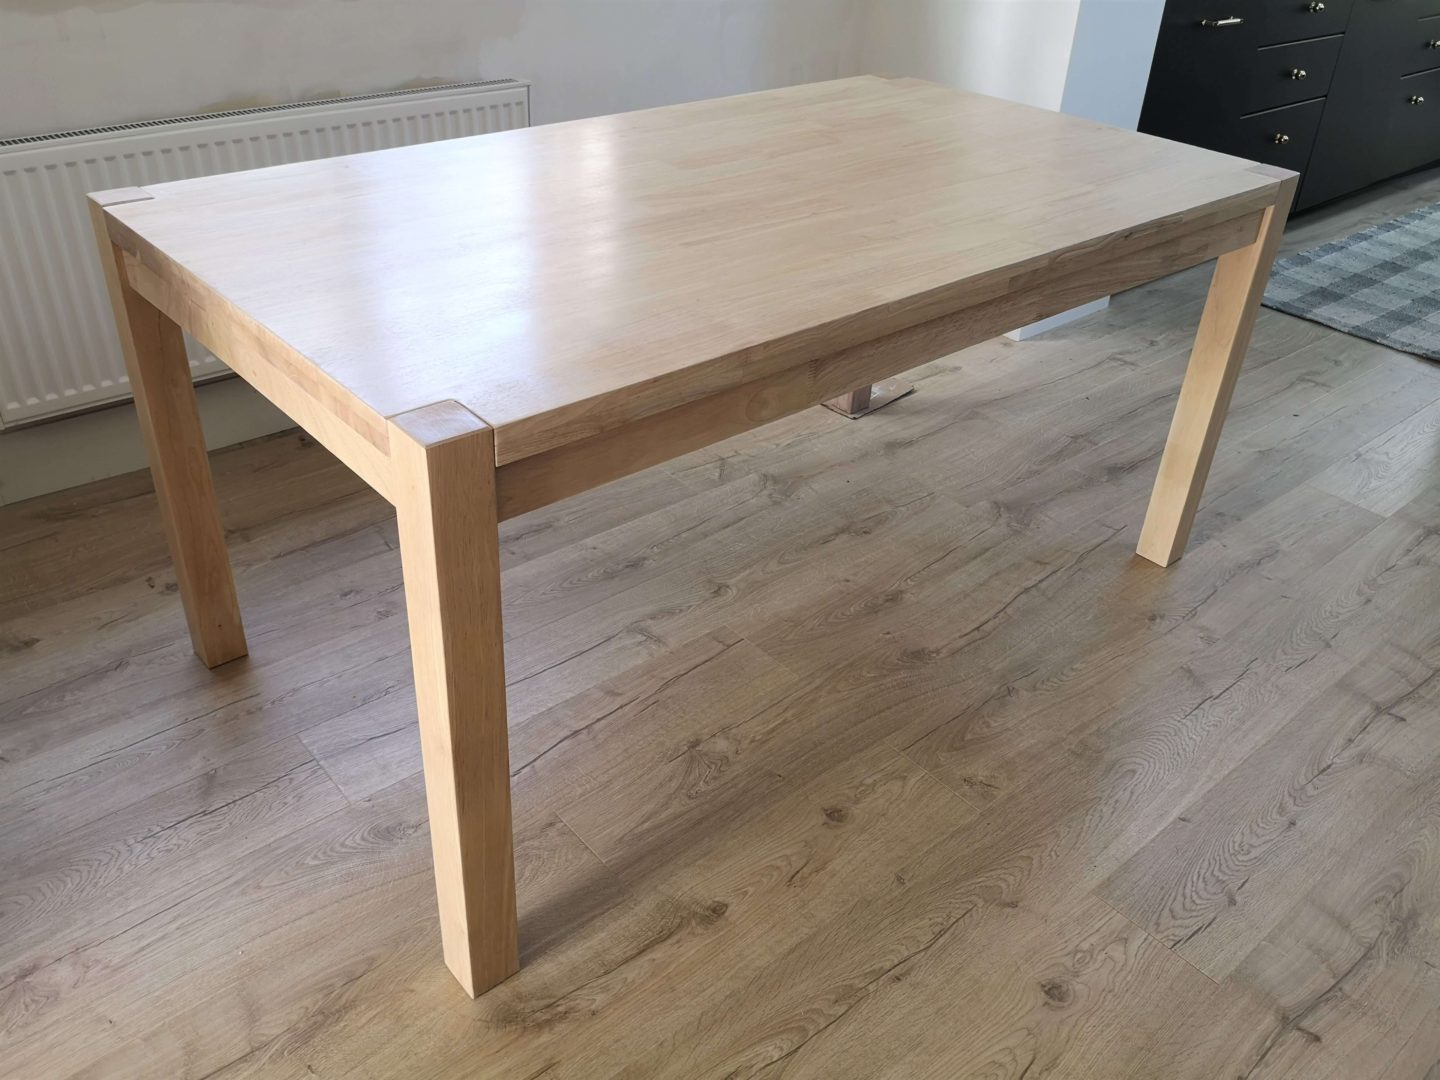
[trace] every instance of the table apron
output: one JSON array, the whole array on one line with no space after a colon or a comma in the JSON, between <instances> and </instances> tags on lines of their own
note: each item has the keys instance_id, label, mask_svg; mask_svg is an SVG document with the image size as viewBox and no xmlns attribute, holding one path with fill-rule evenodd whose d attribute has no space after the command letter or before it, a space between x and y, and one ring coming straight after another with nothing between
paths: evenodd
<instances>
[{"instance_id":1,"label":"table apron","mask_svg":"<svg viewBox=\"0 0 1440 1080\"><path fill-rule=\"evenodd\" d=\"M776 420L854 389L895 375L1026 324L1204 262L1255 242L1265 211L1256 211L1171 236L1107 263L1031 282L1017 280L1014 291L871 341L625 424L612 430L502 465L498 469L499 518L508 519Z\"/></svg>"},{"instance_id":2,"label":"table apron","mask_svg":"<svg viewBox=\"0 0 1440 1080\"><path fill-rule=\"evenodd\" d=\"M499 519L508 519L776 420L878 380L888 378L1026 324L1198 264L1255 242L1264 211L1251 211L1223 220L1195 225L1102 263L1070 271L1018 275L1007 292L930 320L657 413L648 414L607 431L498 466ZM305 374L315 369L213 292L193 282L174 283L177 266L158 272L128 250L123 257L127 279L139 294L192 335L393 505L397 497L387 420L370 413L341 388Z\"/></svg>"},{"instance_id":3,"label":"table apron","mask_svg":"<svg viewBox=\"0 0 1440 1080\"><path fill-rule=\"evenodd\" d=\"M259 328L210 291L191 287L178 287L127 250L124 256L125 275L136 292L184 329L393 505L395 499L387 420L367 411L337 386L323 384L306 361L286 355L293 350Z\"/></svg>"}]
</instances>

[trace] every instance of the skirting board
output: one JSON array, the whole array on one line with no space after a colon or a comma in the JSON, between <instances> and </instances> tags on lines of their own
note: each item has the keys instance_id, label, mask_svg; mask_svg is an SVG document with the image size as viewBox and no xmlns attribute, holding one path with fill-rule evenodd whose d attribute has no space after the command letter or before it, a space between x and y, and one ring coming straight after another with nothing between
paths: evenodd
<instances>
[{"instance_id":1,"label":"skirting board","mask_svg":"<svg viewBox=\"0 0 1440 1080\"><path fill-rule=\"evenodd\" d=\"M0 433L0 506L147 467L147 459L133 406L128 403ZM211 449L227 446L293 427L293 422L238 378L222 378L196 387L207 443Z\"/></svg>"},{"instance_id":2,"label":"skirting board","mask_svg":"<svg viewBox=\"0 0 1440 1080\"><path fill-rule=\"evenodd\" d=\"M1110 297L1102 298L1017 329L1006 334L1009 339L1020 341L1027 340L1093 313L1103 310L1109 306Z\"/></svg>"}]
</instances>

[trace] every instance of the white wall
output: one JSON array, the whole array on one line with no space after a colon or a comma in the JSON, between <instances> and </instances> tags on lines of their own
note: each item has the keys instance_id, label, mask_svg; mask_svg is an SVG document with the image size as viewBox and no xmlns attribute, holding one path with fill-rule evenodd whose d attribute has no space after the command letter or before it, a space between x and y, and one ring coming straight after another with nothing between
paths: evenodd
<instances>
[{"instance_id":1,"label":"white wall","mask_svg":"<svg viewBox=\"0 0 1440 1080\"><path fill-rule=\"evenodd\" d=\"M533 119L539 123L860 73L911 75L1037 105L1134 125L1164 0L0 0L0 137L244 106L482 77L517 76L534 81Z\"/></svg>"},{"instance_id":2,"label":"white wall","mask_svg":"<svg viewBox=\"0 0 1440 1080\"><path fill-rule=\"evenodd\" d=\"M533 120L541 123L860 73L860 39L870 0L0 0L0 137L227 108L485 77L513 76L533 80Z\"/></svg>"},{"instance_id":3,"label":"white wall","mask_svg":"<svg viewBox=\"0 0 1440 1080\"><path fill-rule=\"evenodd\" d=\"M1058 106L1063 112L1134 130L1138 122L1164 7L1164 0L1081 0L1063 93Z\"/></svg>"},{"instance_id":4,"label":"white wall","mask_svg":"<svg viewBox=\"0 0 1440 1080\"><path fill-rule=\"evenodd\" d=\"M868 71L924 78L956 87L1131 128L1137 123L1165 0L874 0L867 14L860 63ZM1109 299L1101 299L1011 332L1013 337L1024 340L1106 307Z\"/></svg>"},{"instance_id":5,"label":"white wall","mask_svg":"<svg viewBox=\"0 0 1440 1080\"><path fill-rule=\"evenodd\" d=\"M1165 0L873 0L866 14L860 65L867 71L924 78L952 86L1133 128L1139 114Z\"/></svg>"},{"instance_id":6,"label":"white wall","mask_svg":"<svg viewBox=\"0 0 1440 1080\"><path fill-rule=\"evenodd\" d=\"M877 73L918 77L965 89L1053 109L1061 104L1081 0L875 0L868 13L861 57L862 67Z\"/></svg>"}]
</instances>

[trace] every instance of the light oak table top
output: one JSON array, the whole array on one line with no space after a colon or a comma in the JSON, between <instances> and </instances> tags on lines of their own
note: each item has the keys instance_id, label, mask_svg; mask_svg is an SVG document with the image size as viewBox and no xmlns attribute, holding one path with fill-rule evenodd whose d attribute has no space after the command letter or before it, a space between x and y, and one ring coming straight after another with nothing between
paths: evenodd
<instances>
[{"instance_id":1,"label":"light oak table top","mask_svg":"<svg viewBox=\"0 0 1440 1080\"><path fill-rule=\"evenodd\" d=\"M1248 207L1276 181L1237 159L1041 110L915 82L863 77L763 93L153 186L147 199L110 208L118 238L150 258L175 262L267 329L332 381L362 427L383 442L382 419L448 399L459 402L494 429L500 465L995 295L1035 266L1088 262L1122 241L1229 203Z\"/></svg>"},{"instance_id":2,"label":"light oak table top","mask_svg":"<svg viewBox=\"0 0 1440 1080\"><path fill-rule=\"evenodd\" d=\"M1218 261L1137 550L1156 564L1173 563L1186 544L1294 188L1294 174L1088 122L912 81L858 78L715 101L90 196L100 249L195 650L210 667L244 656L247 647L180 330L188 330L396 506L444 957L467 992L477 995L516 972L519 962L499 564L498 522L843 394L852 407L872 384L1016 326L1213 258Z\"/></svg>"}]
</instances>

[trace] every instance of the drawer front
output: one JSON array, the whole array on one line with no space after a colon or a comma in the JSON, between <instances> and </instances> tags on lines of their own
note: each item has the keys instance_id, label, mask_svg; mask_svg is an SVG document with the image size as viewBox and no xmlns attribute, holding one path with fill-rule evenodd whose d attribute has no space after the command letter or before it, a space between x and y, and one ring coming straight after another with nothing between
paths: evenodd
<instances>
[{"instance_id":1,"label":"drawer front","mask_svg":"<svg viewBox=\"0 0 1440 1080\"><path fill-rule=\"evenodd\" d=\"M1343 33L1346 29L1353 0L1263 0L1265 4L1260 31L1260 45L1286 43L1324 36ZM1253 9L1253 3L1237 5Z\"/></svg>"},{"instance_id":2,"label":"drawer front","mask_svg":"<svg viewBox=\"0 0 1440 1080\"><path fill-rule=\"evenodd\" d=\"M1162 32L1183 33L1186 44L1191 47L1206 47L1207 43L1215 45L1253 48L1259 46L1267 11L1266 5L1280 0L1197 0L1167 0L1162 19Z\"/></svg>"},{"instance_id":3,"label":"drawer front","mask_svg":"<svg viewBox=\"0 0 1440 1080\"><path fill-rule=\"evenodd\" d=\"M1325 103L1322 99L1256 113L1232 122L1232 133L1223 150L1238 157L1303 172L1308 162Z\"/></svg>"},{"instance_id":4,"label":"drawer front","mask_svg":"<svg viewBox=\"0 0 1440 1080\"><path fill-rule=\"evenodd\" d=\"M1343 34L1302 42L1261 48L1256 51L1248 95L1242 112L1247 113L1274 108L1324 96L1328 91L1343 41Z\"/></svg>"},{"instance_id":5,"label":"drawer front","mask_svg":"<svg viewBox=\"0 0 1440 1080\"><path fill-rule=\"evenodd\" d=\"M1394 172L1406 171L1440 158L1440 69L1393 80L1394 91L1388 96L1386 106L1388 121L1386 128L1388 145L1393 156L1389 162Z\"/></svg>"},{"instance_id":6,"label":"drawer front","mask_svg":"<svg viewBox=\"0 0 1440 1080\"><path fill-rule=\"evenodd\" d=\"M1403 30L1396 35L1396 41L1391 47L1393 54L1393 72L1401 75L1417 73L1440 66L1440 14L1411 21L1406 20Z\"/></svg>"},{"instance_id":7,"label":"drawer front","mask_svg":"<svg viewBox=\"0 0 1440 1080\"><path fill-rule=\"evenodd\" d=\"M1209 147L1223 135L1223 122L1243 113L1251 66L1259 41L1259 21L1256 0L1171 0L1166 4L1141 115L1140 131Z\"/></svg>"}]
</instances>

